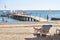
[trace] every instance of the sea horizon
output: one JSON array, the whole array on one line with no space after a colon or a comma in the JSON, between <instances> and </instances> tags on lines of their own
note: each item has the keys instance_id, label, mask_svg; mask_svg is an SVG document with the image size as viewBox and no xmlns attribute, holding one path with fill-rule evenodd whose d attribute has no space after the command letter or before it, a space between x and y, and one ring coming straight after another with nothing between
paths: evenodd
<instances>
[{"instance_id":1,"label":"sea horizon","mask_svg":"<svg viewBox=\"0 0 60 40\"><path fill-rule=\"evenodd\" d=\"M60 10L22 10L24 11L30 15L31 16L36 16L46 19L47 15L48 15L50 21L52 17L53 18L60 18ZM11 12L11 10L10 10L0 10L0 15L4 12L2 11ZM2 19L1 16L0 18ZM13 21L15 20L14 18ZM7 20L8 20L8 19L7 18Z\"/></svg>"}]
</instances>

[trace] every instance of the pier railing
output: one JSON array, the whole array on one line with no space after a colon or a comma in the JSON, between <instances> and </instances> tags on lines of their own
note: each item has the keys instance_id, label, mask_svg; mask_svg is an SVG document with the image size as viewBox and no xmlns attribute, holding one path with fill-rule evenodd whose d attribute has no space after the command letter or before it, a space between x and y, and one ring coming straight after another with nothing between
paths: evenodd
<instances>
[{"instance_id":1,"label":"pier railing","mask_svg":"<svg viewBox=\"0 0 60 40\"><path fill-rule=\"evenodd\" d=\"M26 15L18 14L14 14L11 16L15 17L15 15L17 19L17 17L20 18L21 18L22 16L23 20L30 21L35 21L33 22L39 21L37 22L42 21L46 21L48 20L37 16L34 16Z\"/></svg>"}]
</instances>

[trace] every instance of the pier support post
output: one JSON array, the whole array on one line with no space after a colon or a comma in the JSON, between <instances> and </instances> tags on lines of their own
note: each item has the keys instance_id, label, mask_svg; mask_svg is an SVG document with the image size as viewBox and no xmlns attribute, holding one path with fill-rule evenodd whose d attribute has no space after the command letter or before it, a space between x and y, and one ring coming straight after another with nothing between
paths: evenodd
<instances>
[{"instance_id":1,"label":"pier support post","mask_svg":"<svg viewBox=\"0 0 60 40\"><path fill-rule=\"evenodd\" d=\"M3 16L2 19L3 23L5 20Z\"/></svg>"},{"instance_id":2,"label":"pier support post","mask_svg":"<svg viewBox=\"0 0 60 40\"><path fill-rule=\"evenodd\" d=\"M29 18L28 16L28 21L30 21Z\"/></svg>"},{"instance_id":3,"label":"pier support post","mask_svg":"<svg viewBox=\"0 0 60 40\"><path fill-rule=\"evenodd\" d=\"M24 17L24 21L27 21L27 17Z\"/></svg>"},{"instance_id":4,"label":"pier support post","mask_svg":"<svg viewBox=\"0 0 60 40\"><path fill-rule=\"evenodd\" d=\"M32 17L31 20L32 22Z\"/></svg>"},{"instance_id":5,"label":"pier support post","mask_svg":"<svg viewBox=\"0 0 60 40\"><path fill-rule=\"evenodd\" d=\"M34 19L34 22L38 22L38 20Z\"/></svg>"},{"instance_id":6,"label":"pier support post","mask_svg":"<svg viewBox=\"0 0 60 40\"><path fill-rule=\"evenodd\" d=\"M34 18L34 23L36 21Z\"/></svg>"}]
</instances>

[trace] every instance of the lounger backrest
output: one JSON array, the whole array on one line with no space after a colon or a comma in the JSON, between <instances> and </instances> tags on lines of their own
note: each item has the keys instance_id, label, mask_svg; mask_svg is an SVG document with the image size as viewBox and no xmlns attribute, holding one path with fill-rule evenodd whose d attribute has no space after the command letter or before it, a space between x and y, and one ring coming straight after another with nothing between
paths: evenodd
<instances>
[{"instance_id":1,"label":"lounger backrest","mask_svg":"<svg viewBox=\"0 0 60 40\"><path fill-rule=\"evenodd\" d=\"M43 25L42 28L43 33L48 33L50 29L52 26L53 25Z\"/></svg>"}]
</instances>

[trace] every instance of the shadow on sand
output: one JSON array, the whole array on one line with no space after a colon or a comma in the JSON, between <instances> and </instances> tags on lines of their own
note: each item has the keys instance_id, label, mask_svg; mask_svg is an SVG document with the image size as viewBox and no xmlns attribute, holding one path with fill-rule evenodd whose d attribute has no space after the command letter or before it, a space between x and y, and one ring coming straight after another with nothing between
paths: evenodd
<instances>
[{"instance_id":1,"label":"shadow on sand","mask_svg":"<svg viewBox=\"0 0 60 40\"><path fill-rule=\"evenodd\" d=\"M29 38L25 38L25 40L60 40L60 35L56 34L53 36L51 36L41 37Z\"/></svg>"}]
</instances>

